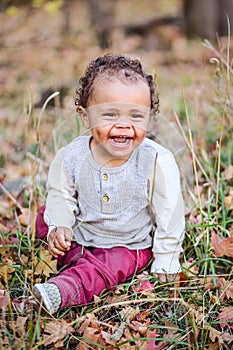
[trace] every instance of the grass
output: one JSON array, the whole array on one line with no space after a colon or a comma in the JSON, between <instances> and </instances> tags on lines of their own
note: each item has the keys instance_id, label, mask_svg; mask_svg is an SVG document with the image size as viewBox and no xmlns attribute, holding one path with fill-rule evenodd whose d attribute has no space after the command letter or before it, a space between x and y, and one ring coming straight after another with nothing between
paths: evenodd
<instances>
[{"instance_id":1,"label":"grass","mask_svg":"<svg viewBox=\"0 0 233 350\"><path fill-rule=\"evenodd\" d=\"M0 257L0 289L6 292L0 296L0 349L52 349L59 348L72 350L95 349L182 349L211 350L216 349L227 350L232 349L233 341L232 318L227 325L221 328L219 316L223 308L232 306L233 292L225 296L226 292L229 288L227 282L232 282L232 256L216 257L211 243L212 233L217 233L221 239L231 237L233 229L232 208L225 200L227 196L232 196L232 179L227 179L225 173L232 163L233 146L232 135L233 128L232 87L233 80L228 57L223 61L222 54L206 41L207 48L218 54L216 60L216 75L209 78L210 86L214 86L214 92L211 99L207 95L205 103L209 112L207 119L202 128L197 129L197 120L206 119L204 115L196 115L191 101L187 101L186 97L176 102L180 109L175 114L177 126L186 146L186 151L191 160L193 172L184 183L184 190L187 198L186 233L184 242L183 269L180 283L170 282L162 283L146 271L122 285L117 286L116 291L105 291L91 304L59 311L55 316L45 314L42 309L37 313L25 303L25 297L30 296L32 286L37 281L46 281L53 272L50 268L52 262L35 236L34 220L39 206L43 203L45 196L45 178L52 155L61 145L65 144L81 131L81 126L73 111L66 119L59 108L48 108L47 103L57 95L51 95L37 115L29 102L24 112L24 133L22 137L28 157L25 161L24 174L33 174L30 184L15 198L8 193L3 197L5 206L1 213L2 219ZM55 123L53 117L60 115L51 136L47 137L46 129ZM140 290L141 281L148 281L154 285L154 289ZM27 226L21 216L22 212L31 218ZM201 107L199 113L204 113Z\"/></svg>"}]
</instances>

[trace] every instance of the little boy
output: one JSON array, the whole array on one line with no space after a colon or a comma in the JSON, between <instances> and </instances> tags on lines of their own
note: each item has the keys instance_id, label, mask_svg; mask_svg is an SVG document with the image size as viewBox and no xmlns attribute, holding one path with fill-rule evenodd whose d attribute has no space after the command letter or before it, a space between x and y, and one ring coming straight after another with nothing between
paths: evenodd
<instances>
[{"instance_id":1,"label":"little boy","mask_svg":"<svg viewBox=\"0 0 233 350\"><path fill-rule=\"evenodd\" d=\"M146 267L152 259L151 272L155 273L164 282L167 275L174 279L180 269L179 256L185 228L183 203L180 185L179 171L171 152L146 137L150 116L157 113L159 104L155 84L151 75L145 73L139 60L120 55L107 54L91 62L80 82L80 87L77 91L75 103L86 128L91 131L91 136L80 136L58 152L51 165L48 177L48 194L45 213L43 207L37 216L37 236L42 239L47 239L49 252L58 260L58 265L61 269L60 273L46 282L34 285L34 295L40 300L51 314L62 308L88 303L103 290L124 282L135 273Z\"/></svg>"}]
</instances>

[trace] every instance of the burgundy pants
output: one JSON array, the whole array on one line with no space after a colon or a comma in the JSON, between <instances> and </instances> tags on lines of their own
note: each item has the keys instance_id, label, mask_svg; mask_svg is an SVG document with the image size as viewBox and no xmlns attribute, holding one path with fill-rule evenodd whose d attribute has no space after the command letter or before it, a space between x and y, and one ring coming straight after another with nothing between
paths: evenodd
<instances>
[{"instance_id":1,"label":"burgundy pants","mask_svg":"<svg viewBox=\"0 0 233 350\"><path fill-rule=\"evenodd\" d=\"M123 283L132 275L142 269L148 264L152 257L152 253L150 248L141 250L130 250L124 247L102 248L83 247L72 241L71 249L62 257L58 257L58 265L61 270L59 274L47 281L56 284L60 291L62 299L61 308L88 303L93 300L93 296L98 294L105 289L113 287L118 284ZM36 226L37 238L44 240L48 231L48 227L44 221L43 216L45 207L41 207L36 219Z\"/></svg>"}]
</instances>

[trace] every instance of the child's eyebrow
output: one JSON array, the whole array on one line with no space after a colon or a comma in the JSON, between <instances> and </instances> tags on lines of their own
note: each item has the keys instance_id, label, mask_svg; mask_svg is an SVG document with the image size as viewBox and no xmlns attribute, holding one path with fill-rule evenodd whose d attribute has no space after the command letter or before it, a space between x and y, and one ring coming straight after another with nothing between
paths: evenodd
<instances>
[{"instance_id":1,"label":"child's eyebrow","mask_svg":"<svg viewBox=\"0 0 233 350\"><path fill-rule=\"evenodd\" d=\"M104 107L100 108L100 111L119 111L119 109L115 107L105 106L107 107Z\"/></svg>"},{"instance_id":2,"label":"child's eyebrow","mask_svg":"<svg viewBox=\"0 0 233 350\"><path fill-rule=\"evenodd\" d=\"M131 108L129 112L132 113L144 113L149 112L149 109L143 108L133 108L132 110Z\"/></svg>"},{"instance_id":3,"label":"child's eyebrow","mask_svg":"<svg viewBox=\"0 0 233 350\"><path fill-rule=\"evenodd\" d=\"M105 103L107 104L99 104L88 107L89 110L98 110L100 113L108 111L115 112L121 112L123 111L129 113L141 113L146 114L144 113L149 113L150 109L151 108L144 107L144 106L121 103L115 103L109 104Z\"/></svg>"}]
</instances>

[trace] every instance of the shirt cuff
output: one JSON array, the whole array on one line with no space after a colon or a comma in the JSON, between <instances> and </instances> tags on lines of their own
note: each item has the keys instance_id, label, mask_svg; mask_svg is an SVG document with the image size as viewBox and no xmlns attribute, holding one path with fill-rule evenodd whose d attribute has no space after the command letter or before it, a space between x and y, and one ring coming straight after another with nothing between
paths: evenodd
<instances>
[{"instance_id":1,"label":"shirt cuff","mask_svg":"<svg viewBox=\"0 0 233 350\"><path fill-rule=\"evenodd\" d=\"M151 270L152 273L172 274L176 274L180 272L181 268L181 266L179 260L179 253L165 254L159 254L157 252L152 263Z\"/></svg>"}]
</instances>

